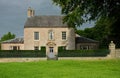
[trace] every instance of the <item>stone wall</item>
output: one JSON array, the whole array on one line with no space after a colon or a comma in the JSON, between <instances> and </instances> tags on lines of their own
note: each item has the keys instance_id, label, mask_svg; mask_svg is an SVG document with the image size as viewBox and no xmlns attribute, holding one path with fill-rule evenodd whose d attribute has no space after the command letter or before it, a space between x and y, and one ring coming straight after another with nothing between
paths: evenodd
<instances>
[{"instance_id":1,"label":"stone wall","mask_svg":"<svg viewBox=\"0 0 120 78\"><path fill-rule=\"evenodd\" d=\"M120 58L120 49L116 49L115 46L115 45L112 40L111 43L109 45L110 54L108 56L112 58Z\"/></svg>"},{"instance_id":2,"label":"stone wall","mask_svg":"<svg viewBox=\"0 0 120 78\"><path fill-rule=\"evenodd\" d=\"M117 49L115 50L116 54L116 58L120 58L120 49Z\"/></svg>"}]
</instances>

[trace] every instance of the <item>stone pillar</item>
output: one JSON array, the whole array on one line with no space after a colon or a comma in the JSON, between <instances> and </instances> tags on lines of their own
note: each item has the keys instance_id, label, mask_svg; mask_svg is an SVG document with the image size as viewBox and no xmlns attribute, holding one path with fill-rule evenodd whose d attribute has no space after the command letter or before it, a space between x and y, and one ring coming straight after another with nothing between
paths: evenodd
<instances>
[{"instance_id":1,"label":"stone pillar","mask_svg":"<svg viewBox=\"0 0 120 78\"><path fill-rule=\"evenodd\" d=\"M115 47L115 45L112 40L110 44L109 44L110 56L110 57L115 58L116 56Z\"/></svg>"}]
</instances>

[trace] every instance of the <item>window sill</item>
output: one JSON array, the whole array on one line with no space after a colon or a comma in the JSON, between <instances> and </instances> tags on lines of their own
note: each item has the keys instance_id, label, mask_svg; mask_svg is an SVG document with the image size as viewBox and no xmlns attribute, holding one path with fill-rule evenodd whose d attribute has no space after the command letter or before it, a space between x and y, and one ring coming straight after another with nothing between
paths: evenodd
<instances>
[{"instance_id":1,"label":"window sill","mask_svg":"<svg viewBox=\"0 0 120 78\"><path fill-rule=\"evenodd\" d=\"M39 40L33 40L36 41L41 41Z\"/></svg>"},{"instance_id":2,"label":"window sill","mask_svg":"<svg viewBox=\"0 0 120 78\"><path fill-rule=\"evenodd\" d=\"M68 41L66 39L62 39L62 41Z\"/></svg>"}]
</instances>

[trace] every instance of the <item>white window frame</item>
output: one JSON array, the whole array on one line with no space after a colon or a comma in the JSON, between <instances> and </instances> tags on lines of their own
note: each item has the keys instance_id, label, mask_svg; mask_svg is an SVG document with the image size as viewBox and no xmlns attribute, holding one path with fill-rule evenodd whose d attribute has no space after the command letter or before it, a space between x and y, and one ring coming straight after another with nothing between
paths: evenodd
<instances>
[{"instance_id":1,"label":"white window frame","mask_svg":"<svg viewBox=\"0 0 120 78\"><path fill-rule=\"evenodd\" d=\"M40 33L36 31L34 33L34 40L40 40Z\"/></svg>"},{"instance_id":2,"label":"white window frame","mask_svg":"<svg viewBox=\"0 0 120 78\"><path fill-rule=\"evenodd\" d=\"M49 31L48 35L49 33L49 40L54 40L54 32L53 31Z\"/></svg>"},{"instance_id":3,"label":"white window frame","mask_svg":"<svg viewBox=\"0 0 120 78\"><path fill-rule=\"evenodd\" d=\"M62 40L67 40L67 35L66 31L62 31Z\"/></svg>"}]
</instances>

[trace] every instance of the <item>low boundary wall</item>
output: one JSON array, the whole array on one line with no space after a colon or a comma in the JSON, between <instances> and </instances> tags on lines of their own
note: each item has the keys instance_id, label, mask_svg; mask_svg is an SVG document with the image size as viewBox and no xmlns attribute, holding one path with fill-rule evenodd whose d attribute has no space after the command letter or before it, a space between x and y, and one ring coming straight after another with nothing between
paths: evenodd
<instances>
[{"instance_id":1,"label":"low boundary wall","mask_svg":"<svg viewBox=\"0 0 120 78\"><path fill-rule=\"evenodd\" d=\"M112 40L111 43L109 45L110 55L109 53L108 57L115 58L120 58L120 48L115 48L115 45Z\"/></svg>"},{"instance_id":2,"label":"low boundary wall","mask_svg":"<svg viewBox=\"0 0 120 78\"><path fill-rule=\"evenodd\" d=\"M4 63L13 62L33 62L44 61L48 59L45 57L43 58L0 58L0 63ZM58 60L105 60L110 59L112 58L104 57L59 57Z\"/></svg>"},{"instance_id":3,"label":"low boundary wall","mask_svg":"<svg viewBox=\"0 0 120 78\"><path fill-rule=\"evenodd\" d=\"M115 54L116 58L120 58L120 49L115 49L116 56Z\"/></svg>"}]
</instances>

